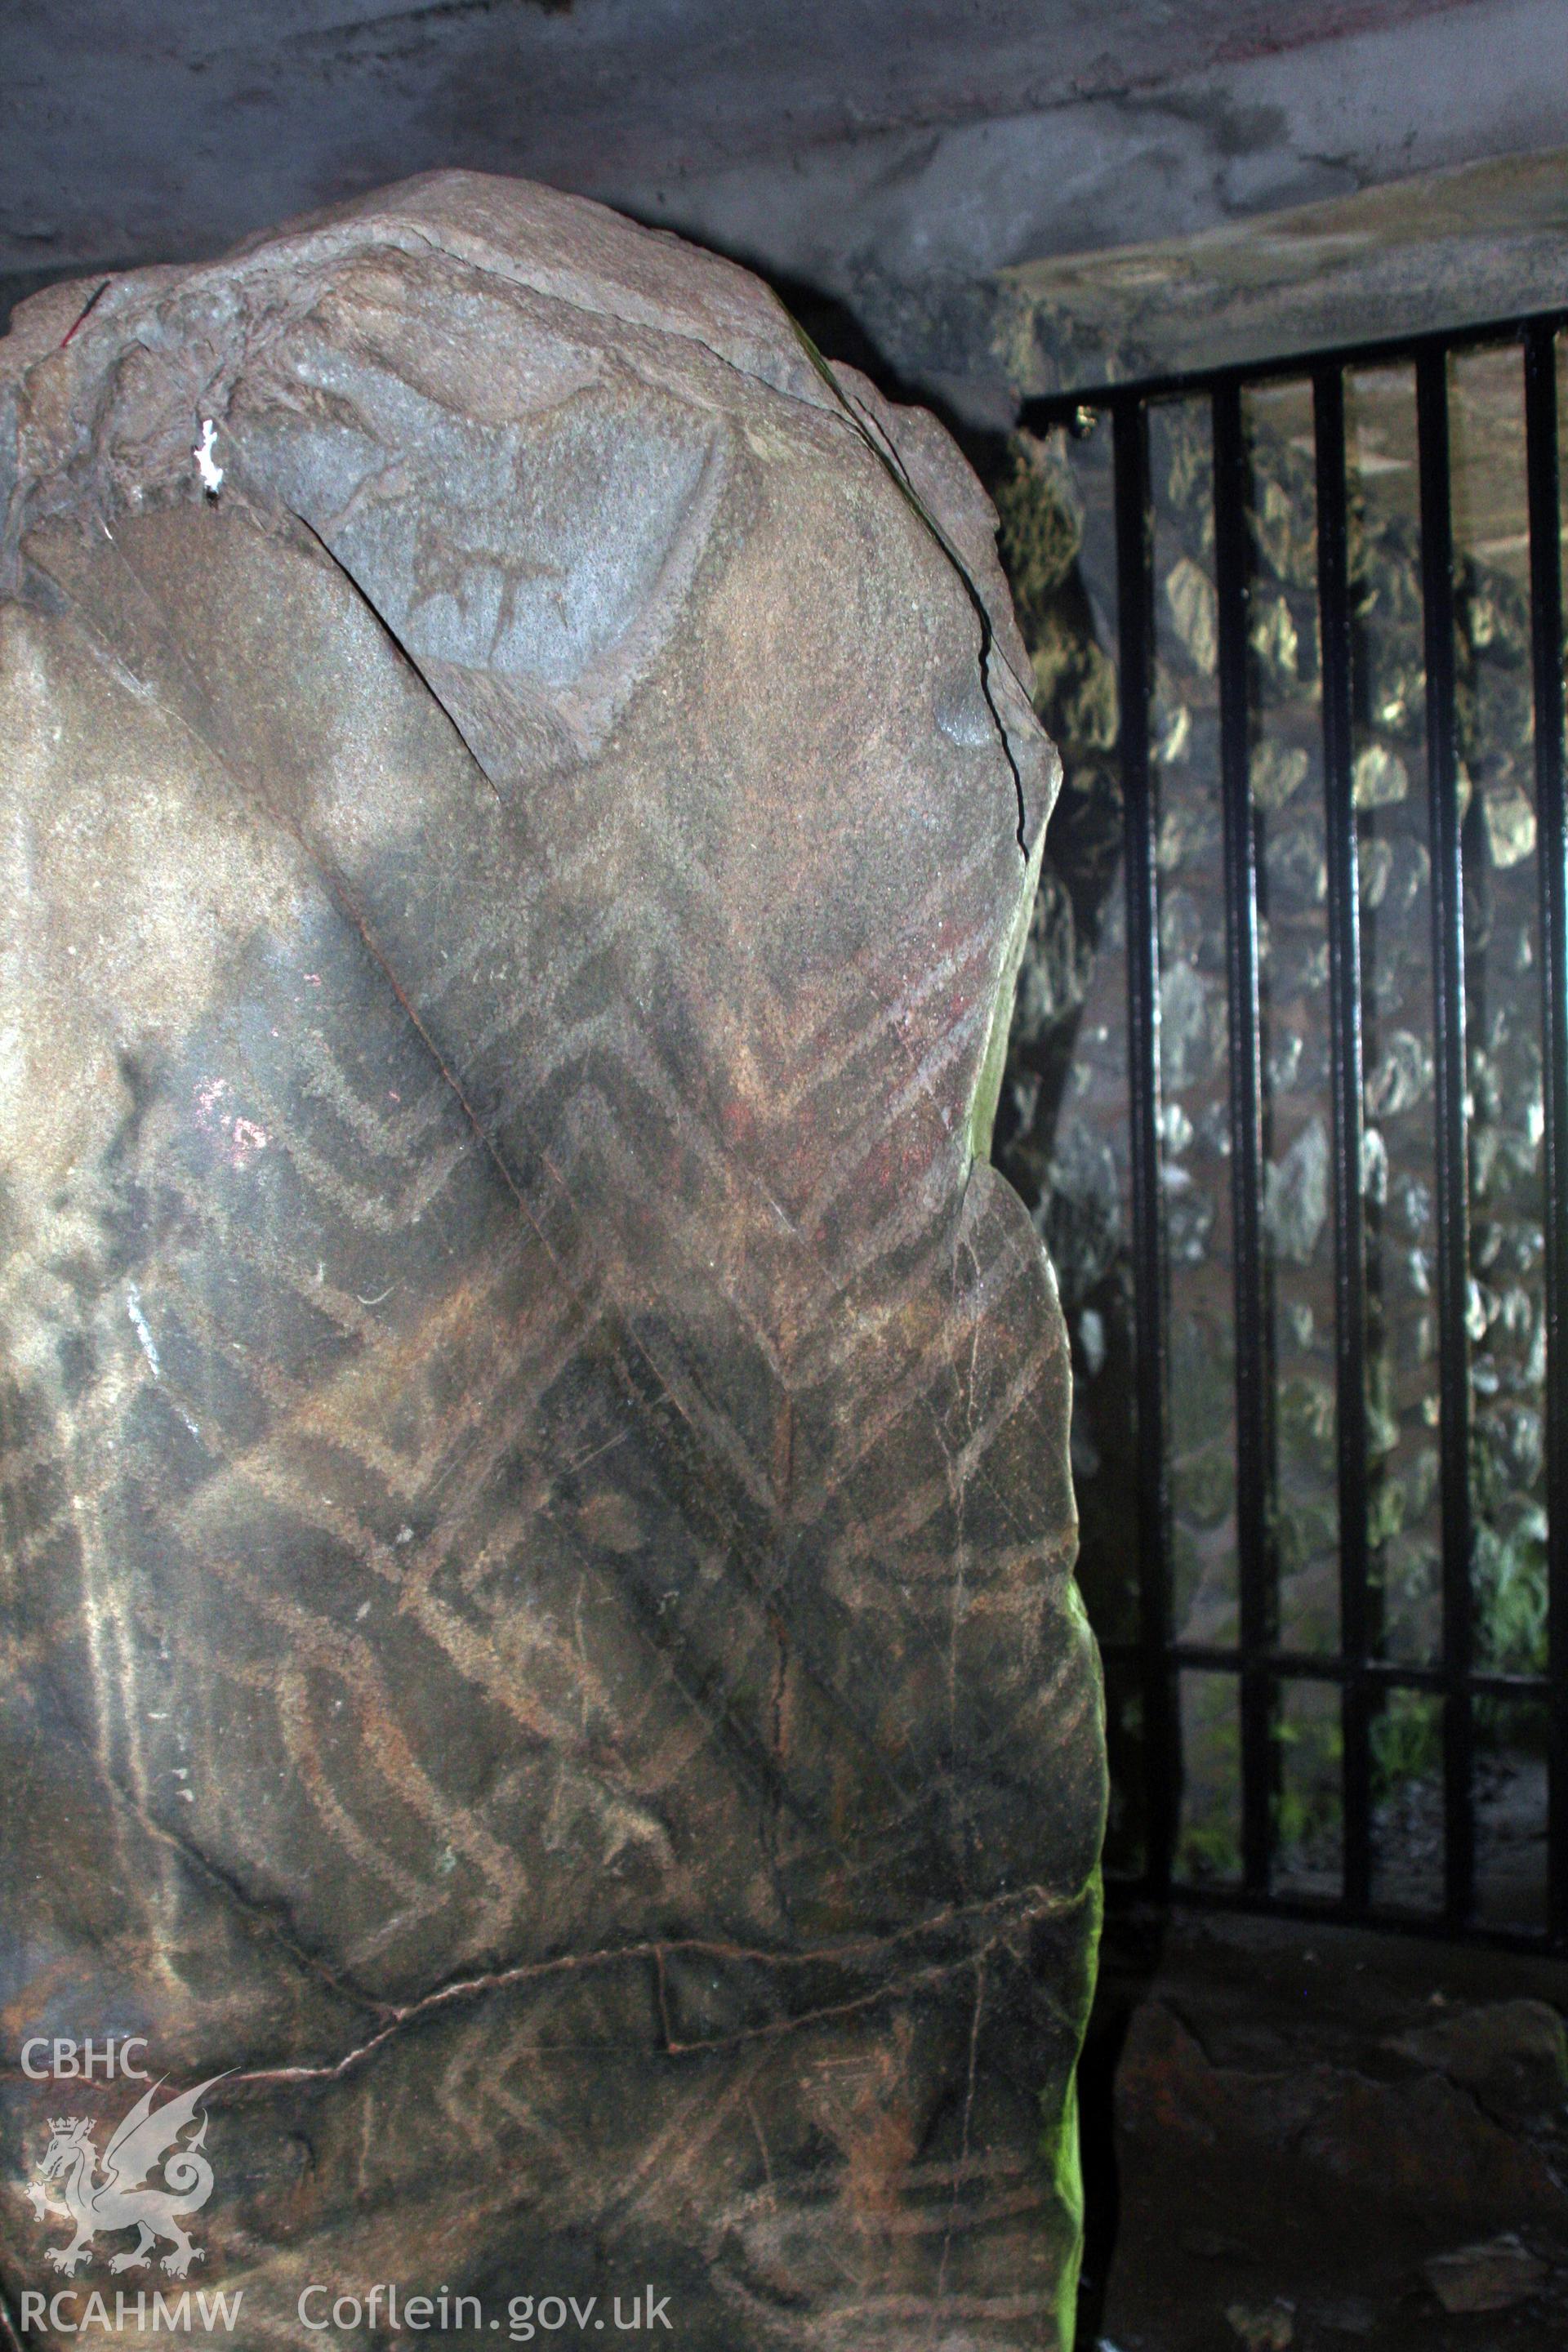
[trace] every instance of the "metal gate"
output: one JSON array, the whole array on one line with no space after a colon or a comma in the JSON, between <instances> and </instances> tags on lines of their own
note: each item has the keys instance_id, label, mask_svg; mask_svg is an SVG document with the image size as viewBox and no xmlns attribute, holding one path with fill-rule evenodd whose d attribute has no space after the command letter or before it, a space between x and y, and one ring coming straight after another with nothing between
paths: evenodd
<instances>
[{"instance_id":1,"label":"metal gate","mask_svg":"<svg viewBox=\"0 0 1568 2352\"><path fill-rule=\"evenodd\" d=\"M1565 803L1558 333L1568 313L1035 404L1025 419L1035 432L1109 419L1113 459L1121 756L1124 840L1131 1224L1141 1581L1136 1638L1104 1643L1108 1668L1133 1680L1141 1698L1144 1842L1139 1885L1255 1911L1397 1923L1568 1949L1568 817ZM1450 373L1458 355L1483 348L1512 350L1522 374L1539 974L1531 974L1543 1085L1545 1656L1541 1671L1490 1667L1477 1654L1465 869L1477 817L1465 815L1456 709L1456 576L1450 469ZM1406 364L1413 373L1429 845L1439 1638L1426 1659L1388 1655L1370 1565L1363 977L1354 782L1355 588L1347 488L1346 373ZM1325 848L1338 1570L1338 1645L1281 1646L1274 1506L1276 1385L1269 1356L1264 1010L1260 1003L1259 823L1251 781L1247 668L1252 534L1255 520L1243 403L1258 386L1310 382ZM1151 420L1163 403L1206 402L1212 434L1214 628L1227 1013L1230 1263L1234 1322L1236 1636L1217 1643L1177 1636L1173 1612L1157 776L1152 744L1156 600L1149 450ZM1475 1785L1477 1710L1493 1701L1538 1704L1545 1717L1547 1884L1537 1919L1523 1928L1478 1924ZM1440 1889L1428 1912L1378 1905L1373 1884L1373 1725L1398 1690L1429 1694L1440 1720ZM1337 1891L1316 1898L1280 1890L1277 1869L1281 1705L1304 1682L1337 1689L1341 1807ZM1239 1724L1239 1853L1227 1885L1182 1884L1176 1841L1182 1765L1179 1688L1184 1674L1233 1677Z\"/></svg>"}]
</instances>

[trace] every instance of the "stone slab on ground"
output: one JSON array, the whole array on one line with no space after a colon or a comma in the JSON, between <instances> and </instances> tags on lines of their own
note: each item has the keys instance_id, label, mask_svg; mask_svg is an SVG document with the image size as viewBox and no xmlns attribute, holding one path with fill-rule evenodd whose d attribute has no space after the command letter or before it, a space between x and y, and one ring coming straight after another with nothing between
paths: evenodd
<instances>
[{"instance_id":1,"label":"stone slab on ground","mask_svg":"<svg viewBox=\"0 0 1568 2352\"><path fill-rule=\"evenodd\" d=\"M1365 2345L1373 2352L1464 2352L1482 2343L1519 2352L1559 2352L1568 2297L1568 2105L1486 2101L1489 2085L1512 2089L1518 2049L1539 2050L1568 2006L1568 1967L1501 1952L1335 1927L1179 1916L1168 1927L1113 1914L1086 2064L1085 2116L1089 2207L1083 2334L1128 2352L1228 2352L1270 2313L1288 2318L1293 2352Z\"/></svg>"}]
</instances>

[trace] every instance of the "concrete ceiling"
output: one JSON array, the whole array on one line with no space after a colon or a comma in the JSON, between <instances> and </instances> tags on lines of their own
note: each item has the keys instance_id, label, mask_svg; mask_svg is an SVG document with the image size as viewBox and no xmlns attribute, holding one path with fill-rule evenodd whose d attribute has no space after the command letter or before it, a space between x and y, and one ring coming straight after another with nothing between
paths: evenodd
<instances>
[{"instance_id":1,"label":"concrete ceiling","mask_svg":"<svg viewBox=\"0 0 1568 2352\"><path fill-rule=\"evenodd\" d=\"M1568 141L1568 10L1560 0L18 0L0 8L0 272L39 278L110 263L206 257L252 229L423 168L453 163L536 176L682 229L839 304L906 373L941 374L935 344L955 334L954 291L1021 262L1197 232L1274 207L1331 199L1423 170ZM911 324L922 300L948 321L934 340Z\"/></svg>"},{"instance_id":2,"label":"concrete ceiling","mask_svg":"<svg viewBox=\"0 0 1568 2352\"><path fill-rule=\"evenodd\" d=\"M428 0L398 5L365 0L12 0L0 32L5 128L0 143L0 268L212 252L253 226L444 162L523 173L577 189L678 203L680 182L839 143L1098 106L1147 110L1159 90L1209 72L1273 62L1323 40L1460 13L1449 0ZM1268 125L1232 123L1231 141L1256 145Z\"/></svg>"}]
</instances>

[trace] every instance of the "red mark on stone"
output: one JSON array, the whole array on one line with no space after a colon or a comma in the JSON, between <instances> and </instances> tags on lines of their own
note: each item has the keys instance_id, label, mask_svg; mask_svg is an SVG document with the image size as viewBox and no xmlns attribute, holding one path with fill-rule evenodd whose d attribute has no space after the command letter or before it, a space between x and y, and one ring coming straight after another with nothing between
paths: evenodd
<instances>
[{"instance_id":1,"label":"red mark on stone","mask_svg":"<svg viewBox=\"0 0 1568 2352\"><path fill-rule=\"evenodd\" d=\"M195 1088L195 1124L209 1135L219 1129L226 1139L228 1163L237 1171L244 1169L254 1155L266 1149L270 1139L263 1128L248 1118L219 1110L218 1106L229 1090L227 1082L220 1077L203 1078Z\"/></svg>"},{"instance_id":2,"label":"red mark on stone","mask_svg":"<svg viewBox=\"0 0 1568 2352\"><path fill-rule=\"evenodd\" d=\"M63 339L59 347L62 351L69 342L95 308L110 283L110 279L105 278L89 299Z\"/></svg>"}]
</instances>

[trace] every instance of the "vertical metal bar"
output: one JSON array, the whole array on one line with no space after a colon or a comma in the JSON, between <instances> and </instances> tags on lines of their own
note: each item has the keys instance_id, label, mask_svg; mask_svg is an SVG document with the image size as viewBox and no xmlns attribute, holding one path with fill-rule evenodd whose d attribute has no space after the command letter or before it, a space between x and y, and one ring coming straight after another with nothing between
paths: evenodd
<instances>
[{"instance_id":1,"label":"vertical metal bar","mask_svg":"<svg viewBox=\"0 0 1568 2352\"><path fill-rule=\"evenodd\" d=\"M1148 1879L1157 1897L1169 1889L1179 1820L1181 1747L1173 1659L1167 1443L1166 1328L1160 1154L1160 994L1154 791L1149 748L1153 655L1153 590L1147 412L1141 398L1119 398L1113 411L1119 632L1120 739L1124 820L1131 1186L1139 1472L1140 1603Z\"/></svg>"},{"instance_id":2,"label":"vertical metal bar","mask_svg":"<svg viewBox=\"0 0 1568 2352\"><path fill-rule=\"evenodd\" d=\"M1256 844L1250 789L1247 696L1247 466L1238 384L1220 384L1213 398L1220 751L1226 912L1236 1362L1237 1538L1240 1607L1243 1878L1248 1892L1268 1891L1275 1759L1269 1659L1275 1632L1269 1525L1271 1387L1268 1307L1260 1215L1264 1154Z\"/></svg>"},{"instance_id":3,"label":"vertical metal bar","mask_svg":"<svg viewBox=\"0 0 1568 2352\"><path fill-rule=\"evenodd\" d=\"M1526 331L1524 352L1537 809L1542 945L1545 1173L1546 1449L1550 1675L1548 1927L1554 1945L1568 1946L1568 801L1564 782L1564 708L1556 331L1542 322Z\"/></svg>"},{"instance_id":4,"label":"vertical metal bar","mask_svg":"<svg viewBox=\"0 0 1568 2352\"><path fill-rule=\"evenodd\" d=\"M1338 1486L1341 1649L1346 1670L1342 1691L1342 1894L1347 1911L1362 1916L1370 1907L1372 1865L1369 1688L1365 1671L1370 1647L1366 1369L1366 1268L1363 1181L1363 1056L1358 861L1352 760L1352 635L1349 586L1344 382L1338 366L1318 369L1313 379L1319 594L1327 846L1332 1108L1334 1134Z\"/></svg>"},{"instance_id":5,"label":"vertical metal bar","mask_svg":"<svg viewBox=\"0 0 1568 2352\"><path fill-rule=\"evenodd\" d=\"M1445 1912L1450 1925L1463 1925L1474 1910L1472 1644L1469 1375L1466 1326L1469 1269L1466 1129L1467 1092L1463 886L1456 727L1456 660L1447 349L1433 343L1416 357L1416 388L1433 914L1436 1098L1437 1288L1440 1358L1445 1801Z\"/></svg>"}]
</instances>

